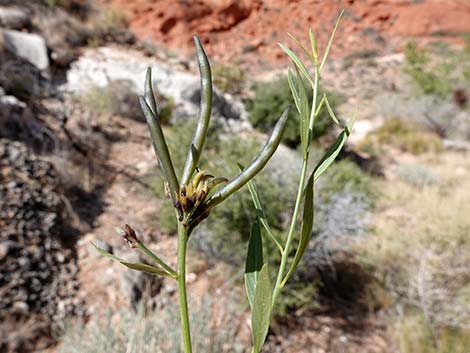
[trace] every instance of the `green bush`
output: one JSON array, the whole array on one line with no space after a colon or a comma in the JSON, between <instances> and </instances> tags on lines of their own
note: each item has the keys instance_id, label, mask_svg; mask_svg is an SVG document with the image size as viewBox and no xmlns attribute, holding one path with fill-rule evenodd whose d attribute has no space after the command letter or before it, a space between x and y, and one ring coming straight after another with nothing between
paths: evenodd
<instances>
[{"instance_id":1,"label":"green bush","mask_svg":"<svg viewBox=\"0 0 470 353\"><path fill-rule=\"evenodd\" d=\"M470 331L448 328L441 328L435 329L430 327L422 315L416 314L407 314L396 326L394 332L402 353L466 353L470 351Z\"/></svg>"},{"instance_id":2,"label":"green bush","mask_svg":"<svg viewBox=\"0 0 470 353\"><path fill-rule=\"evenodd\" d=\"M229 93L234 95L238 95L242 93L246 85L246 75L244 70L240 66L236 65L216 65L213 70L213 79L215 86L224 92Z\"/></svg>"},{"instance_id":3,"label":"green bush","mask_svg":"<svg viewBox=\"0 0 470 353\"><path fill-rule=\"evenodd\" d=\"M369 153L373 155L377 155L384 152L384 146L387 145L397 148L404 152L408 152L414 154L421 154L429 152L438 152L442 151L443 147L441 139L435 134L430 132L420 130L421 128L415 124L410 123L398 118L394 118L388 120L378 129L369 134L360 144L360 149L365 152Z\"/></svg>"},{"instance_id":4,"label":"green bush","mask_svg":"<svg viewBox=\"0 0 470 353\"><path fill-rule=\"evenodd\" d=\"M373 188L371 178L365 173L354 163L348 160L341 160L331 166L329 170L326 172L321 185L321 197L326 202L330 201L331 196L346 189L353 190L355 193L362 194L372 201L375 199L377 193Z\"/></svg>"},{"instance_id":5,"label":"green bush","mask_svg":"<svg viewBox=\"0 0 470 353\"><path fill-rule=\"evenodd\" d=\"M467 86L470 82L469 78L470 68L470 40L463 50L454 50L447 48L438 48L434 51L427 49L421 48L414 42L407 43L404 50L405 56L404 72L410 77L422 93L431 95L435 95L443 99L449 99L453 92Z\"/></svg>"},{"instance_id":6,"label":"green bush","mask_svg":"<svg viewBox=\"0 0 470 353\"><path fill-rule=\"evenodd\" d=\"M270 130L274 125L282 111L289 105L294 105L289 86L286 78L282 77L275 81L271 82L263 82L255 85L255 98L247 102L247 107L250 114L249 119L253 126L265 132ZM290 113L289 119L284 133L283 142L291 147L297 147L301 141L298 132L299 120L299 116L293 108ZM327 111L324 107L318 116L314 130L314 138L324 135L332 125L332 121L329 116ZM337 94L329 92L324 92L327 94L329 101L333 108L342 101L342 97ZM324 91L320 91L318 96L320 100ZM311 101L312 97L312 93L310 92L309 100Z\"/></svg>"},{"instance_id":7,"label":"green bush","mask_svg":"<svg viewBox=\"0 0 470 353\"><path fill-rule=\"evenodd\" d=\"M79 101L96 117L108 118L111 116L117 115L137 120L143 120L142 113L139 105L137 96L134 92L134 86L132 82L128 80L114 80L109 82L106 86L96 86L92 87L79 96ZM173 107L174 104L172 98L168 98L162 95L157 95L160 103L160 121L164 124L169 124L171 119Z\"/></svg>"}]
</instances>

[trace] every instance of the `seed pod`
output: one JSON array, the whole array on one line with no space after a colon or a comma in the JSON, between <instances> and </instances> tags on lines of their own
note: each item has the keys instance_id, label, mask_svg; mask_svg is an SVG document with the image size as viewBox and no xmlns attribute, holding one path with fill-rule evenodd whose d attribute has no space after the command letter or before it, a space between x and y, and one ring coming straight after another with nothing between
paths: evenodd
<instances>
[{"instance_id":1,"label":"seed pod","mask_svg":"<svg viewBox=\"0 0 470 353\"><path fill-rule=\"evenodd\" d=\"M244 169L241 173L221 189L211 196L205 206L210 209L223 201L232 194L238 190L261 171L272 156L276 150L281 140L286 124L290 108L286 108L275 125L273 132L260 153L251 163L248 167Z\"/></svg>"},{"instance_id":2,"label":"seed pod","mask_svg":"<svg viewBox=\"0 0 470 353\"><path fill-rule=\"evenodd\" d=\"M195 171L198 164L201 152L204 146L206 135L210 120L212 105L212 81L210 64L198 37L194 35L194 40L196 48L198 64L200 73L200 77L201 95L198 122L190 147L184 168L183 174L181 180L181 185L186 185Z\"/></svg>"}]
</instances>

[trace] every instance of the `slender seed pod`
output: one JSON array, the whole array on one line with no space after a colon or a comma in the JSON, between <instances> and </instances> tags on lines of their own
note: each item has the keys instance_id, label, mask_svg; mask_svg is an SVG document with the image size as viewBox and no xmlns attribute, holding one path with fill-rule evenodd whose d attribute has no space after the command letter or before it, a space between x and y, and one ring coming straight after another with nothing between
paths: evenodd
<instances>
[{"instance_id":1,"label":"slender seed pod","mask_svg":"<svg viewBox=\"0 0 470 353\"><path fill-rule=\"evenodd\" d=\"M148 125L150 131L153 147L163 171L164 176L167 182L173 204L176 204L179 187L178 179L177 178L166 142L163 133L158 117L152 110L144 97L140 95L139 101ZM146 82L146 94L150 94L147 89L148 86ZM149 74L146 78L150 78Z\"/></svg>"},{"instance_id":2,"label":"slender seed pod","mask_svg":"<svg viewBox=\"0 0 470 353\"><path fill-rule=\"evenodd\" d=\"M146 72L146 76L144 88L144 98L148 105L151 109L154 114L154 115L158 116L159 114L158 106L155 97L152 84L152 71L151 67L148 67Z\"/></svg>"},{"instance_id":3,"label":"slender seed pod","mask_svg":"<svg viewBox=\"0 0 470 353\"><path fill-rule=\"evenodd\" d=\"M198 164L202 149L203 149L210 120L212 105L212 81L210 64L198 37L194 35L194 40L196 48L197 54L198 65L200 73L200 82L201 90L200 107L197 127L196 128L188 154L181 179L181 185L187 185Z\"/></svg>"},{"instance_id":4,"label":"slender seed pod","mask_svg":"<svg viewBox=\"0 0 470 353\"><path fill-rule=\"evenodd\" d=\"M286 124L290 107L285 109L275 126L273 132L260 153L251 163L248 167L244 169L241 173L221 189L213 195L211 196L206 205L207 209L210 209L223 201L242 187L262 170L274 153L280 143Z\"/></svg>"}]
</instances>

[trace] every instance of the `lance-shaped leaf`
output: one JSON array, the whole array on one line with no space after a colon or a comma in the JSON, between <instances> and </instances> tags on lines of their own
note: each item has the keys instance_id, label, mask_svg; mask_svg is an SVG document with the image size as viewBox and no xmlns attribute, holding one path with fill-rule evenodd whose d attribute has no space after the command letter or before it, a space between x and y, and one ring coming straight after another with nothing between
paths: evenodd
<instances>
[{"instance_id":1,"label":"lance-shaped leaf","mask_svg":"<svg viewBox=\"0 0 470 353\"><path fill-rule=\"evenodd\" d=\"M147 264L141 263L130 262L120 258L95 245L96 244L92 243L96 250L102 255L112 260L120 262L123 265L131 269L150 274L155 275L159 275L172 278L176 278L177 276L169 273L161 269L156 268L153 266Z\"/></svg>"},{"instance_id":2,"label":"lance-shaped leaf","mask_svg":"<svg viewBox=\"0 0 470 353\"><path fill-rule=\"evenodd\" d=\"M347 140L348 136L349 136L356 118L356 111L352 118L346 127L342 130L334 144L330 147L314 169L312 173L314 177L315 182L327 169L331 165L338 155Z\"/></svg>"},{"instance_id":3,"label":"lance-shaped leaf","mask_svg":"<svg viewBox=\"0 0 470 353\"><path fill-rule=\"evenodd\" d=\"M198 121L185 164L181 181L181 185L186 185L191 178L199 162L200 155L205 143L206 135L210 120L212 105L212 81L210 64L198 37L194 35L194 40L196 48L198 65L200 73L200 81L201 93L199 114Z\"/></svg>"},{"instance_id":4,"label":"lance-shaped leaf","mask_svg":"<svg viewBox=\"0 0 470 353\"><path fill-rule=\"evenodd\" d=\"M149 249L142 243L140 242L141 243L137 244L137 248L140 250L154 261L160 265L165 271L176 278L177 274L175 270L173 269L167 264L159 257Z\"/></svg>"},{"instance_id":5,"label":"lance-shaped leaf","mask_svg":"<svg viewBox=\"0 0 470 353\"><path fill-rule=\"evenodd\" d=\"M281 284L281 287L284 286L287 281L294 271L298 265L302 257L306 250L311 237L313 227L314 215L314 180L313 176L310 176L306 188L305 193L305 197L303 214L300 234L300 238L299 242L294 258L290 267L288 271Z\"/></svg>"},{"instance_id":6,"label":"lance-shaped leaf","mask_svg":"<svg viewBox=\"0 0 470 353\"><path fill-rule=\"evenodd\" d=\"M325 103L328 111L329 115L335 124L342 126L341 125L341 124L337 117L336 116L328 100L326 95L324 95L322 101L323 99Z\"/></svg>"},{"instance_id":7,"label":"lance-shaped leaf","mask_svg":"<svg viewBox=\"0 0 470 353\"><path fill-rule=\"evenodd\" d=\"M261 201L258 193L256 184L252 178L247 184L253 203L257 212L257 216L259 221L264 228L270 239L275 243L279 250L282 256L283 251L284 251L282 246L277 238L272 231L261 203ZM241 171L244 171L244 166L238 163L238 165Z\"/></svg>"},{"instance_id":8,"label":"lance-shaped leaf","mask_svg":"<svg viewBox=\"0 0 470 353\"><path fill-rule=\"evenodd\" d=\"M297 45L303 50L307 57L311 60L314 65L315 63L315 59L314 57L305 47L297 38L290 33L287 33L290 38L294 40Z\"/></svg>"},{"instance_id":9,"label":"lance-shaped leaf","mask_svg":"<svg viewBox=\"0 0 470 353\"><path fill-rule=\"evenodd\" d=\"M310 112L309 101L303 79L302 78L296 66L294 66L295 72L295 76L289 69L288 76L288 81L295 104L300 116L299 123L302 150L305 152L307 148L309 132L309 128Z\"/></svg>"},{"instance_id":10,"label":"lance-shaped leaf","mask_svg":"<svg viewBox=\"0 0 470 353\"><path fill-rule=\"evenodd\" d=\"M256 286L258 278L259 273L263 266L263 256L262 241L260 225L258 219L256 219L251 228L250 238L248 246L248 250L245 265L245 285L246 291L250 306L253 310L253 305L254 301Z\"/></svg>"},{"instance_id":11,"label":"lance-shaped leaf","mask_svg":"<svg viewBox=\"0 0 470 353\"><path fill-rule=\"evenodd\" d=\"M284 111L276 124L270 137L257 157L237 176L228 183L221 189L211 196L207 203L207 209L210 209L223 201L232 194L241 188L261 171L273 155L280 143L286 124L290 107L284 110Z\"/></svg>"},{"instance_id":12,"label":"lance-shaped leaf","mask_svg":"<svg viewBox=\"0 0 470 353\"><path fill-rule=\"evenodd\" d=\"M307 69L303 63L293 51L289 48L285 46L281 43L277 43L281 48L293 61L296 66L305 78L308 80L312 87L314 86L314 82L309 74Z\"/></svg>"},{"instance_id":13,"label":"lance-shaped leaf","mask_svg":"<svg viewBox=\"0 0 470 353\"><path fill-rule=\"evenodd\" d=\"M253 353L259 353L263 345L267 335L271 318L272 306L272 287L267 264L264 264L258 276L256 287L251 320L252 325Z\"/></svg>"},{"instance_id":14,"label":"lance-shaped leaf","mask_svg":"<svg viewBox=\"0 0 470 353\"><path fill-rule=\"evenodd\" d=\"M321 72L326 62L328 56L338 27L344 13L344 11L343 9L339 15L332 33L329 39L329 41L327 45L327 47L323 56L322 60L319 71Z\"/></svg>"},{"instance_id":15,"label":"lance-shaped leaf","mask_svg":"<svg viewBox=\"0 0 470 353\"><path fill-rule=\"evenodd\" d=\"M312 50L314 61L314 65L317 65L318 63L318 55L317 44L315 36L313 31L311 27L309 30L309 36Z\"/></svg>"},{"instance_id":16,"label":"lance-shaped leaf","mask_svg":"<svg viewBox=\"0 0 470 353\"><path fill-rule=\"evenodd\" d=\"M139 97L139 101L148 125L150 131L153 147L162 169L166 181L170 190L170 193L173 203L175 203L179 188L179 184L168 148L161 126L158 115L158 111L153 93L151 81L151 70L149 67L147 73L144 96Z\"/></svg>"}]
</instances>

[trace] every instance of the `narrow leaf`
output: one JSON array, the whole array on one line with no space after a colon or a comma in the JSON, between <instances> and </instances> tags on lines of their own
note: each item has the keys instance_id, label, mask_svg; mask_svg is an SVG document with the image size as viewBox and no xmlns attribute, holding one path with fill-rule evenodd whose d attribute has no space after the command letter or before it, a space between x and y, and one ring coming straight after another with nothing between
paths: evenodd
<instances>
[{"instance_id":1,"label":"narrow leaf","mask_svg":"<svg viewBox=\"0 0 470 353\"><path fill-rule=\"evenodd\" d=\"M251 321L252 325L253 351L255 353L259 353L264 343L268 332L270 322L272 307L272 288L267 264L265 264L260 271L257 282L253 306L252 317Z\"/></svg>"},{"instance_id":2,"label":"narrow leaf","mask_svg":"<svg viewBox=\"0 0 470 353\"><path fill-rule=\"evenodd\" d=\"M171 275L175 277L177 277L177 272L173 269L154 253L142 243L140 241L137 246L140 250L154 261L160 265L163 269Z\"/></svg>"},{"instance_id":3,"label":"narrow leaf","mask_svg":"<svg viewBox=\"0 0 470 353\"><path fill-rule=\"evenodd\" d=\"M262 241L260 225L258 219L256 219L251 228L250 240L249 240L247 256L245 266L245 283L246 291L250 306L253 310L254 297L255 297L256 284L258 279L258 275L262 268L263 264L263 256Z\"/></svg>"},{"instance_id":4,"label":"narrow leaf","mask_svg":"<svg viewBox=\"0 0 470 353\"><path fill-rule=\"evenodd\" d=\"M340 152L346 141L352 129L354 122L356 118L356 111L353 117L348 124L342 131L333 145L329 148L325 154L314 169L313 173L314 177L315 182L327 169L333 162L336 158Z\"/></svg>"},{"instance_id":5,"label":"narrow leaf","mask_svg":"<svg viewBox=\"0 0 470 353\"><path fill-rule=\"evenodd\" d=\"M270 226L263 208L261 202L257 189L256 184L252 178L247 184L253 203L257 212L258 219L265 230L269 238L275 243L279 250L282 256L283 248L278 239L274 234ZM240 164L238 165L241 171L245 168Z\"/></svg>"},{"instance_id":6,"label":"narrow leaf","mask_svg":"<svg viewBox=\"0 0 470 353\"><path fill-rule=\"evenodd\" d=\"M338 125L342 126L338 119L337 118L332 108L331 107L326 95L324 95L324 101L326 105L329 115L334 122L335 123Z\"/></svg>"},{"instance_id":7,"label":"narrow leaf","mask_svg":"<svg viewBox=\"0 0 470 353\"><path fill-rule=\"evenodd\" d=\"M344 10L342 10L339 15L332 33L330 37L320 66L320 72L321 72L326 62L328 56L338 27L342 17L344 13Z\"/></svg>"},{"instance_id":8,"label":"narrow leaf","mask_svg":"<svg viewBox=\"0 0 470 353\"><path fill-rule=\"evenodd\" d=\"M93 243L91 243L100 254L112 260L120 262L123 265L134 270L154 275L159 275L172 278L176 278L176 276L165 271L154 267L148 264L131 262L127 261L116 256L97 246Z\"/></svg>"},{"instance_id":9,"label":"narrow leaf","mask_svg":"<svg viewBox=\"0 0 470 353\"><path fill-rule=\"evenodd\" d=\"M297 38L290 33L287 33L290 38L294 40L299 47L303 50L307 57L311 60L314 65L315 63L315 59L314 57L305 47Z\"/></svg>"},{"instance_id":10,"label":"narrow leaf","mask_svg":"<svg viewBox=\"0 0 470 353\"><path fill-rule=\"evenodd\" d=\"M303 213L300 236L299 244L296 251L294 258L290 267L288 271L281 284L281 287L284 286L287 281L298 265L302 257L306 250L311 237L313 227L314 215L314 179L311 175L306 186L305 195L304 208Z\"/></svg>"},{"instance_id":11,"label":"narrow leaf","mask_svg":"<svg viewBox=\"0 0 470 353\"><path fill-rule=\"evenodd\" d=\"M307 69L303 63L296 55L292 50L285 46L281 43L279 43L279 45L284 52L291 58L296 66L309 82L312 86L313 88L314 84L314 83L312 79L309 74Z\"/></svg>"},{"instance_id":12,"label":"narrow leaf","mask_svg":"<svg viewBox=\"0 0 470 353\"><path fill-rule=\"evenodd\" d=\"M298 89L300 101L299 106L300 104L300 133L302 145L302 150L306 152L308 143L309 130L310 110L308 97L304 82L296 66L295 69L297 74L293 77L295 81L296 85Z\"/></svg>"},{"instance_id":13,"label":"narrow leaf","mask_svg":"<svg viewBox=\"0 0 470 353\"><path fill-rule=\"evenodd\" d=\"M294 99L294 102L296 106L296 108L300 115L301 111L301 104L300 95L295 82L294 79L293 75L290 69L288 71L288 82L292 95Z\"/></svg>"},{"instance_id":14,"label":"narrow leaf","mask_svg":"<svg viewBox=\"0 0 470 353\"><path fill-rule=\"evenodd\" d=\"M314 60L314 64L317 65L318 61L318 53L316 39L313 31L311 27L309 30L309 35L312 51Z\"/></svg>"}]
</instances>

